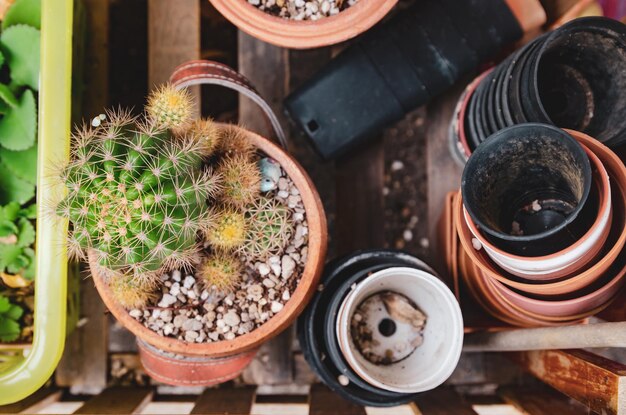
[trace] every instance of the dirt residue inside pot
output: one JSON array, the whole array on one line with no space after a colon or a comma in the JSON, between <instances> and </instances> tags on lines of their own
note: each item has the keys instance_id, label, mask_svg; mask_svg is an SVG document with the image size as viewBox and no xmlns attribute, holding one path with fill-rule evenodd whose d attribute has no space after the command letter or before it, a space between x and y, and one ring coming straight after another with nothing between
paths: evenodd
<instances>
[{"instance_id":1,"label":"dirt residue inside pot","mask_svg":"<svg viewBox=\"0 0 626 415\"><path fill-rule=\"evenodd\" d=\"M386 365L398 362L406 358L418 347L423 343L423 333L427 317L411 300L400 294L389 291L383 291L368 297L358 306L351 319L351 332L352 340L360 354L373 364Z\"/></svg>"},{"instance_id":2,"label":"dirt residue inside pot","mask_svg":"<svg viewBox=\"0 0 626 415\"><path fill-rule=\"evenodd\" d=\"M360 0L247 0L248 3L269 14L291 20L299 21L306 20L316 20L334 15L357 3Z\"/></svg>"}]
</instances>

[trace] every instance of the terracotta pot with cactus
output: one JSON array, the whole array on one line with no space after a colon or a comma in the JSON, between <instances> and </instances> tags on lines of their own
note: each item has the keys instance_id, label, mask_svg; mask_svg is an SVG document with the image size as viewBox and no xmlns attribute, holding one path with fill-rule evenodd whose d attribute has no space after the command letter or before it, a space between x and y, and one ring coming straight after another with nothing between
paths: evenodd
<instances>
[{"instance_id":1,"label":"terracotta pot with cactus","mask_svg":"<svg viewBox=\"0 0 626 415\"><path fill-rule=\"evenodd\" d=\"M216 62L196 61L179 66L170 83L151 93L143 115L136 117L125 111L109 111L74 133L71 163L59 170L69 194L54 207L57 215L69 218L72 224L67 247L76 258L87 258L98 291L112 314L137 337L144 369L155 379L168 384L207 385L223 382L238 376L252 359L261 344L287 327L300 313L315 290L325 256L327 232L324 212L317 192L306 173L286 151L269 140L237 126L219 124L207 119L191 120L192 101L185 86L195 83L215 83L240 89L261 104L284 143L284 136L269 108L240 75Z\"/></svg>"}]
</instances>

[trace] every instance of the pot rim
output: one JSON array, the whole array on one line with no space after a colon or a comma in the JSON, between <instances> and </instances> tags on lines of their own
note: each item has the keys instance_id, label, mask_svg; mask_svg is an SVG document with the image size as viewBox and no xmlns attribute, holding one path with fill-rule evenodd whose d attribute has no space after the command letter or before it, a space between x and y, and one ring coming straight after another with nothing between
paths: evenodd
<instances>
[{"instance_id":1,"label":"pot rim","mask_svg":"<svg viewBox=\"0 0 626 415\"><path fill-rule=\"evenodd\" d=\"M458 141L461 145L465 153L465 157L471 156L472 152L468 143L464 124L468 105L470 100L478 86L487 75L496 68L494 67L488 69L476 77L466 88L463 96L459 104L458 114L456 116L458 136Z\"/></svg>"},{"instance_id":2,"label":"pot rim","mask_svg":"<svg viewBox=\"0 0 626 415\"><path fill-rule=\"evenodd\" d=\"M342 352L347 362L353 370L367 382L379 388L400 393L418 393L433 389L445 381L455 369L460 357L464 335L463 318L459 303L449 287L434 274L414 268L396 266L384 269L373 274L358 283L346 296L339 310L335 326L335 332ZM355 307L354 303L360 292L369 286L392 276L398 273L405 273L432 286L441 294L442 300L446 300L447 306L453 319L449 335L457 334L455 341L446 355L446 365L442 366L435 372L415 383L404 386L391 386L380 381L368 374L367 370L360 366L356 357L357 352L350 347L349 310Z\"/></svg>"},{"instance_id":3,"label":"pot rim","mask_svg":"<svg viewBox=\"0 0 626 415\"><path fill-rule=\"evenodd\" d=\"M196 355L220 357L251 350L278 334L290 325L304 309L314 293L323 269L327 245L327 234L326 217L321 200L311 179L297 161L278 145L259 135L234 125L228 125L229 128L235 128L248 135L253 145L268 156L276 160L294 182L302 197L309 227L308 256L299 284L282 310L266 322L249 333L238 336L232 340L224 340L208 343L190 343L173 338L162 336L146 327L130 316L128 311L115 302L108 287L94 265L94 253L90 252L89 259L90 268L97 289L106 306L120 323L143 341L161 350L184 355Z\"/></svg>"},{"instance_id":4,"label":"pot rim","mask_svg":"<svg viewBox=\"0 0 626 415\"><path fill-rule=\"evenodd\" d=\"M372 27L386 15L399 0L362 0L335 15L322 18L316 21L308 20L298 21L281 18L267 13L250 4L245 0L209 0L216 9L230 21L243 31L266 42L283 47L298 49L305 49L333 45L352 38Z\"/></svg>"},{"instance_id":5,"label":"pot rim","mask_svg":"<svg viewBox=\"0 0 626 415\"><path fill-rule=\"evenodd\" d=\"M546 262L556 259L562 259L562 261L567 261L563 257L576 250L593 236L597 234L601 234L604 226L608 226L608 219L612 209L611 190L609 175L600 159L586 146L584 142L580 142L592 164L596 168L597 174L592 171L592 175L597 177L601 180L593 180L599 182L598 190L599 206L595 221L582 237L573 244L562 250L552 254L535 257L527 257L510 253L500 249L484 237L468 213L465 205L463 206L464 216L466 222L471 232L490 253L493 252L502 261L511 261L517 265L506 264L503 268L509 271L514 270L521 272L531 271L520 267L525 263L533 263L533 268L544 267L550 267ZM550 271L550 269L539 269L536 271ZM495 262L501 263L491 255Z\"/></svg>"},{"instance_id":6,"label":"pot rim","mask_svg":"<svg viewBox=\"0 0 626 415\"><path fill-rule=\"evenodd\" d=\"M511 242L531 242L552 236L561 231L572 223L576 219L583 208L590 192L591 184L591 167L587 156L583 167L585 171L589 171L589 180L583 191L581 198L582 203L579 203L566 219L558 225L546 231L531 235L523 236L512 235L493 230L486 226L482 227L485 232L497 238ZM561 135L564 140L568 140L580 146L580 143L570 134L568 130L561 129L552 125L539 123L526 123L522 124L517 124L499 131L490 136L481 146L474 151L473 156L478 151L488 152L490 147L494 145L495 139L514 130L525 128L541 128L552 131ZM470 157L462 176L462 193L465 194L464 187L467 179L466 175L471 159ZM467 211L474 221L480 224L476 214L470 206Z\"/></svg>"}]
</instances>

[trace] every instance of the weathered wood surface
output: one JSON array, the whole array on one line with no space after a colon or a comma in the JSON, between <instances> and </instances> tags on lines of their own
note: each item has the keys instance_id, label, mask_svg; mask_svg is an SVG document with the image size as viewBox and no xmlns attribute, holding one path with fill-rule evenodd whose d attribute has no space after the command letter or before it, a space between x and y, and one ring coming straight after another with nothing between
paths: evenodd
<instances>
[{"instance_id":1,"label":"weathered wood surface","mask_svg":"<svg viewBox=\"0 0 626 415\"><path fill-rule=\"evenodd\" d=\"M557 351L538 351L510 353L511 359L516 362L525 370L562 393L578 401L599 413L609 415L621 415L626 413L626 391L624 387L626 376L626 366L583 350Z\"/></svg>"},{"instance_id":2,"label":"weathered wood surface","mask_svg":"<svg viewBox=\"0 0 626 415\"><path fill-rule=\"evenodd\" d=\"M574 415L588 415L589 409L580 403L569 398L561 394L550 388L526 387L503 387L498 390L498 394L508 403L512 405L525 415L557 415L561 414Z\"/></svg>"},{"instance_id":3,"label":"weathered wood surface","mask_svg":"<svg viewBox=\"0 0 626 415\"><path fill-rule=\"evenodd\" d=\"M0 414L36 413L44 408L60 399L62 393L63 392L55 388L43 387L28 397L16 403L8 405L0 406Z\"/></svg>"},{"instance_id":4,"label":"weathered wood surface","mask_svg":"<svg viewBox=\"0 0 626 415\"><path fill-rule=\"evenodd\" d=\"M255 398L255 394L256 388L248 386L243 388L213 389L206 389L196 402L194 407L190 413L192 414L215 415L220 415L224 414L233 415L245 415L250 414Z\"/></svg>"},{"instance_id":5,"label":"weathered wood surface","mask_svg":"<svg viewBox=\"0 0 626 415\"><path fill-rule=\"evenodd\" d=\"M419 411L423 415L477 415L470 404L465 401L463 397L450 388L441 387L431 391L421 394L416 398L414 403Z\"/></svg>"},{"instance_id":6,"label":"weathered wood surface","mask_svg":"<svg viewBox=\"0 0 626 415\"><path fill-rule=\"evenodd\" d=\"M175 67L186 61L200 58L201 45L200 34L200 0L149 0L148 5L148 86L150 90L156 85L167 82ZM190 89L198 104L200 100L200 89L196 87ZM197 115L200 107L196 105Z\"/></svg>"},{"instance_id":7,"label":"weathered wood surface","mask_svg":"<svg viewBox=\"0 0 626 415\"><path fill-rule=\"evenodd\" d=\"M55 378L58 386L71 386L71 392L79 394L96 394L106 387L107 375L107 319L104 313L105 309L88 274L80 281L80 317L83 322L67 339L63 356L57 368ZM101 113L108 104L109 92L109 32L110 28L109 11L109 0L83 0L85 12L86 26L89 33L85 40L84 71L83 77L85 84L83 90L82 109L79 113L88 118Z\"/></svg>"},{"instance_id":8,"label":"weathered wood surface","mask_svg":"<svg viewBox=\"0 0 626 415\"><path fill-rule=\"evenodd\" d=\"M151 401L153 393L151 389L135 387L111 387L94 397L73 413L78 414L138 414Z\"/></svg>"},{"instance_id":9,"label":"weathered wood surface","mask_svg":"<svg viewBox=\"0 0 626 415\"><path fill-rule=\"evenodd\" d=\"M365 408L354 404L345 400L324 386L319 384L311 385L311 390L309 396L309 415L326 415L331 414L354 415L365 415L366 413Z\"/></svg>"}]
</instances>

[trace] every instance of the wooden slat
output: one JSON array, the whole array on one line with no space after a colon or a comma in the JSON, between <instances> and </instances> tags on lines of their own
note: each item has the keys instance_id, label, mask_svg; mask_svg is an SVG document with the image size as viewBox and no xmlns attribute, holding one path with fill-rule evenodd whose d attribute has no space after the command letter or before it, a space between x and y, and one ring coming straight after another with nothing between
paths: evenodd
<instances>
[{"instance_id":1,"label":"wooden slat","mask_svg":"<svg viewBox=\"0 0 626 415\"><path fill-rule=\"evenodd\" d=\"M330 414L353 415L365 415L366 413L365 408L352 403L342 398L324 386L319 384L315 384L311 386L311 390L309 396L309 415L326 415Z\"/></svg>"},{"instance_id":2,"label":"wooden slat","mask_svg":"<svg viewBox=\"0 0 626 415\"><path fill-rule=\"evenodd\" d=\"M419 411L423 415L447 415L451 414L458 415L478 415L472 408L460 395L450 388L441 387L434 390L419 395L416 399L414 403Z\"/></svg>"},{"instance_id":3,"label":"wooden slat","mask_svg":"<svg viewBox=\"0 0 626 415\"><path fill-rule=\"evenodd\" d=\"M380 248L384 246L384 236L383 215L384 203L383 198L384 176L384 148L382 140L378 139L351 152L336 161L336 187L337 209L335 222L338 254L347 254L357 249Z\"/></svg>"},{"instance_id":4,"label":"wooden slat","mask_svg":"<svg viewBox=\"0 0 626 415\"><path fill-rule=\"evenodd\" d=\"M78 414L138 414L151 400L153 394L152 389L135 387L111 387L94 397L73 413Z\"/></svg>"},{"instance_id":5,"label":"wooden slat","mask_svg":"<svg viewBox=\"0 0 626 415\"><path fill-rule=\"evenodd\" d=\"M107 319L104 313L105 309L90 278L82 278L80 285L80 317L88 323L77 328L67 339L63 356L57 368L55 377L57 386L71 386L74 394L96 394L106 387L107 375ZM109 28L109 0L83 0L85 12L86 26L89 33L85 44L84 84L83 108L78 112L86 118L101 113L108 104Z\"/></svg>"},{"instance_id":6,"label":"wooden slat","mask_svg":"<svg viewBox=\"0 0 626 415\"><path fill-rule=\"evenodd\" d=\"M62 392L54 388L42 388L21 401L8 405L0 406L0 414L36 413L51 404L59 400Z\"/></svg>"},{"instance_id":7,"label":"wooden slat","mask_svg":"<svg viewBox=\"0 0 626 415\"><path fill-rule=\"evenodd\" d=\"M573 350L569 351L556 350L552 351L538 351L511 353L510 357L534 376L566 395L577 400L597 412L608 415L621 415L626 413L626 365L621 364L582 350Z\"/></svg>"},{"instance_id":8,"label":"wooden slat","mask_svg":"<svg viewBox=\"0 0 626 415\"><path fill-rule=\"evenodd\" d=\"M167 82L174 68L185 61L199 58L201 46L200 35L200 0L149 0L148 5L148 47L148 71L149 89L156 85ZM199 87L193 87L189 89L195 97L197 104L199 104L200 91ZM199 105L197 105L196 110L199 114Z\"/></svg>"},{"instance_id":9,"label":"wooden slat","mask_svg":"<svg viewBox=\"0 0 626 415\"><path fill-rule=\"evenodd\" d=\"M576 401L572 400L550 388L546 387L542 388L532 387L503 387L498 390L498 394L507 402L515 407L526 415L556 415L560 414L577 415L587 415L589 412L588 408Z\"/></svg>"},{"instance_id":10,"label":"wooden slat","mask_svg":"<svg viewBox=\"0 0 626 415\"><path fill-rule=\"evenodd\" d=\"M241 388L230 388L206 389L196 402L196 403L190 414L216 415L221 415L225 414L232 415L249 415L255 399L256 387L248 386Z\"/></svg>"}]
</instances>

